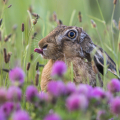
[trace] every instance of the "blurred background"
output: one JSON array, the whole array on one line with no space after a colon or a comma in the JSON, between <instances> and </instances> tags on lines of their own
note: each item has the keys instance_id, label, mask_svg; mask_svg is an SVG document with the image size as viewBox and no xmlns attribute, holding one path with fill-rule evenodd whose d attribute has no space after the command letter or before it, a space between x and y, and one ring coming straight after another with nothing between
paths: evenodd
<instances>
[{"instance_id":1,"label":"blurred background","mask_svg":"<svg viewBox=\"0 0 120 120\"><path fill-rule=\"evenodd\" d=\"M118 64L118 68L120 66L119 57L117 52L118 46L119 32L118 27L118 23L120 16L120 0L117 0L117 4L115 5L113 4L113 0L58 0L10 0L6 1L4 0L0 0L0 19L2 19L2 26L0 29L2 32L2 39L0 45L1 54L0 55L0 68L13 68L17 63L25 69L26 64L29 62L31 63L31 71L33 74L30 78L34 79L35 75L34 69L35 69L36 64L38 61L42 64L46 64L47 60L43 60L37 53L34 53L34 48L38 47L38 41L42 38L44 37L52 30L57 26L57 23L53 21L52 17L54 12L56 13L58 19L60 19L64 25L70 26L74 26L83 27L84 30L89 34L92 39L94 43L102 47L112 58ZM3 48L6 48L8 52L12 52L11 59L8 65L4 63L3 53L2 55ZM31 16L29 11L28 10L39 15L40 17L35 25L31 28L33 19L36 19L32 16ZM10 34L12 34L12 35L9 41L5 42L4 43L4 38ZM25 30L23 34L22 35L21 29L21 25L23 22L25 26ZM78 15L79 10L81 12L82 20L82 22L79 22ZM31 37L34 33L35 32L37 32L37 36L36 39L32 40ZM91 23L91 18L96 24L97 28L94 28ZM24 47L22 47L22 38L24 41ZM33 60L31 60L31 54L33 54ZM27 45L30 45L29 50ZM9 5L13 5L12 6L8 8ZM113 29L111 29L111 24L113 27ZM111 74L110 77L114 77ZM114 47L113 44L113 40L114 42ZM113 14L113 19L112 17Z\"/></svg>"}]
</instances>

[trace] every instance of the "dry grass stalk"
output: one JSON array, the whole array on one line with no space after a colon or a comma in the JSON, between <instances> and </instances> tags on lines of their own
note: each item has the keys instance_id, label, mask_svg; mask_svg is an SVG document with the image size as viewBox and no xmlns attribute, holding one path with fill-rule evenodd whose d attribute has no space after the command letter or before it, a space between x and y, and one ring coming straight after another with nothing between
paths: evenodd
<instances>
[{"instance_id":1,"label":"dry grass stalk","mask_svg":"<svg viewBox=\"0 0 120 120\"><path fill-rule=\"evenodd\" d=\"M7 55L7 51L5 47L3 50L4 60L4 62L7 63L10 61L10 58L12 54L13 53L9 52L8 53Z\"/></svg>"},{"instance_id":2,"label":"dry grass stalk","mask_svg":"<svg viewBox=\"0 0 120 120\"><path fill-rule=\"evenodd\" d=\"M61 20L57 20L57 24L60 25L62 25L63 24Z\"/></svg>"},{"instance_id":3,"label":"dry grass stalk","mask_svg":"<svg viewBox=\"0 0 120 120\"><path fill-rule=\"evenodd\" d=\"M55 12L53 14L53 20L56 21L57 21L57 16Z\"/></svg>"},{"instance_id":4,"label":"dry grass stalk","mask_svg":"<svg viewBox=\"0 0 120 120\"><path fill-rule=\"evenodd\" d=\"M4 4L7 4L8 0L3 0Z\"/></svg>"},{"instance_id":5,"label":"dry grass stalk","mask_svg":"<svg viewBox=\"0 0 120 120\"><path fill-rule=\"evenodd\" d=\"M38 71L35 77L35 85L38 86L39 80L39 73Z\"/></svg>"},{"instance_id":6,"label":"dry grass stalk","mask_svg":"<svg viewBox=\"0 0 120 120\"><path fill-rule=\"evenodd\" d=\"M36 66L36 70L38 70L39 66L39 62L37 62Z\"/></svg>"},{"instance_id":7,"label":"dry grass stalk","mask_svg":"<svg viewBox=\"0 0 120 120\"><path fill-rule=\"evenodd\" d=\"M13 34L10 34L6 37L5 37L4 41L7 42L12 35Z\"/></svg>"},{"instance_id":8,"label":"dry grass stalk","mask_svg":"<svg viewBox=\"0 0 120 120\"><path fill-rule=\"evenodd\" d=\"M92 19L91 21L92 25L95 29L96 28L96 24Z\"/></svg>"},{"instance_id":9,"label":"dry grass stalk","mask_svg":"<svg viewBox=\"0 0 120 120\"><path fill-rule=\"evenodd\" d=\"M78 16L79 22L82 22L82 18L81 13L79 10Z\"/></svg>"},{"instance_id":10,"label":"dry grass stalk","mask_svg":"<svg viewBox=\"0 0 120 120\"><path fill-rule=\"evenodd\" d=\"M37 34L37 32L34 32L33 36L32 37L33 40L36 36Z\"/></svg>"},{"instance_id":11,"label":"dry grass stalk","mask_svg":"<svg viewBox=\"0 0 120 120\"><path fill-rule=\"evenodd\" d=\"M116 5L117 1L118 0L114 0L113 3L114 4Z\"/></svg>"},{"instance_id":12,"label":"dry grass stalk","mask_svg":"<svg viewBox=\"0 0 120 120\"><path fill-rule=\"evenodd\" d=\"M3 50L4 60L4 62L7 63L7 52L5 47Z\"/></svg>"},{"instance_id":13,"label":"dry grass stalk","mask_svg":"<svg viewBox=\"0 0 120 120\"><path fill-rule=\"evenodd\" d=\"M12 4L7 7L9 8L13 5Z\"/></svg>"},{"instance_id":14,"label":"dry grass stalk","mask_svg":"<svg viewBox=\"0 0 120 120\"><path fill-rule=\"evenodd\" d=\"M0 19L0 27L2 24L2 19Z\"/></svg>"},{"instance_id":15,"label":"dry grass stalk","mask_svg":"<svg viewBox=\"0 0 120 120\"><path fill-rule=\"evenodd\" d=\"M27 64L26 70L29 71L30 67L30 62L28 63Z\"/></svg>"},{"instance_id":16,"label":"dry grass stalk","mask_svg":"<svg viewBox=\"0 0 120 120\"><path fill-rule=\"evenodd\" d=\"M5 72L9 72L11 70L7 69L1 69Z\"/></svg>"},{"instance_id":17,"label":"dry grass stalk","mask_svg":"<svg viewBox=\"0 0 120 120\"><path fill-rule=\"evenodd\" d=\"M46 65L39 64L39 67L44 67Z\"/></svg>"},{"instance_id":18,"label":"dry grass stalk","mask_svg":"<svg viewBox=\"0 0 120 120\"><path fill-rule=\"evenodd\" d=\"M32 16L36 17L36 19L39 19L40 17L38 14L34 13L32 13Z\"/></svg>"},{"instance_id":19,"label":"dry grass stalk","mask_svg":"<svg viewBox=\"0 0 120 120\"><path fill-rule=\"evenodd\" d=\"M33 54L30 55L30 60L32 61L34 58Z\"/></svg>"},{"instance_id":20,"label":"dry grass stalk","mask_svg":"<svg viewBox=\"0 0 120 120\"><path fill-rule=\"evenodd\" d=\"M35 25L37 23L37 19L34 19L33 21L33 25Z\"/></svg>"},{"instance_id":21,"label":"dry grass stalk","mask_svg":"<svg viewBox=\"0 0 120 120\"><path fill-rule=\"evenodd\" d=\"M10 60L10 58L12 54L11 52L8 52L7 57L7 64Z\"/></svg>"},{"instance_id":22,"label":"dry grass stalk","mask_svg":"<svg viewBox=\"0 0 120 120\"><path fill-rule=\"evenodd\" d=\"M24 23L22 23L21 30L23 33L24 31Z\"/></svg>"},{"instance_id":23,"label":"dry grass stalk","mask_svg":"<svg viewBox=\"0 0 120 120\"><path fill-rule=\"evenodd\" d=\"M53 20L57 23L58 27L59 25L63 25L62 21L58 19L57 20L57 16L55 12L53 14Z\"/></svg>"}]
</instances>

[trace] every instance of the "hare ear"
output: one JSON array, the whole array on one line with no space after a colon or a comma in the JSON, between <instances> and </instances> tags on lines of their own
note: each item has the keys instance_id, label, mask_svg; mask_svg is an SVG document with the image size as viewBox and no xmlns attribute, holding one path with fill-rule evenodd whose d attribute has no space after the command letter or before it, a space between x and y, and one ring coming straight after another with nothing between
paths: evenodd
<instances>
[{"instance_id":1,"label":"hare ear","mask_svg":"<svg viewBox=\"0 0 120 120\"><path fill-rule=\"evenodd\" d=\"M102 48L99 48L96 52L94 56L94 60L97 67L100 73L103 74L104 61L104 57L106 60L106 64L108 68L108 72L109 71L115 75L117 76L116 65L115 63L109 56L106 52L104 52Z\"/></svg>"}]
</instances>

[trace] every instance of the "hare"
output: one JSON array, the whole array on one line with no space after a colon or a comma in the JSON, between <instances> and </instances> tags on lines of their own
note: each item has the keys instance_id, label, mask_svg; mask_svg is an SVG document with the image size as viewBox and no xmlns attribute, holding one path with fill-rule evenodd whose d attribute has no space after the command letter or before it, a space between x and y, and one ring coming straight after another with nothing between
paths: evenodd
<instances>
[{"instance_id":1,"label":"hare","mask_svg":"<svg viewBox=\"0 0 120 120\"><path fill-rule=\"evenodd\" d=\"M102 73L103 75L104 59L103 54L105 54L108 67L108 70L117 75L116 70L116 66L114 62L107 54L107 53L102 50L102 48L100 48L92 42L91 38L82 30L83 29L78 27L72 26L66 26L62 25L57 27L44 38L41 40L40 40L38 44L40 48L41 49L37 48L34 51L40 54L41 54L44 59L50 59L46 65L45 66L42 72L41 83L41 88L43 91L46 90L47 85L48 83L51 79L51 70L52 66L57 60L61 60L67 62L67 64L69 67L71 62L73 63L74 79L75 84L84 83L88 83L94 87L95 85L96 87L96 74L98 74L98 77L102 88L103 84L102 79L101 80L100 73ZM93 50L96 50L92 58L92 54L91 54ZM86 58L87 62L85 60Z\"/></svg>"}]
</instances>

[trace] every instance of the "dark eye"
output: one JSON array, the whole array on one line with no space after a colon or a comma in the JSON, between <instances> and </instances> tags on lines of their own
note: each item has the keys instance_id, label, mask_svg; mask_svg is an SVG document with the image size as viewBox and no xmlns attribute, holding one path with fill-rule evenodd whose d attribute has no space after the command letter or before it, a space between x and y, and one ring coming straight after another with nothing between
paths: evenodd
<instances>
[{"instance_id":1,"label":"dark eye","mask_svg":"<svg viewBox=\"0 0 120 120\"><path fill-rule=\"evenodd\" d=\"M68 37L71 38L75 38L76 34L74 31L69 31L68 33Z\"/></svg>"}]
</instances>

